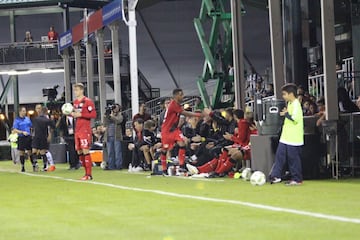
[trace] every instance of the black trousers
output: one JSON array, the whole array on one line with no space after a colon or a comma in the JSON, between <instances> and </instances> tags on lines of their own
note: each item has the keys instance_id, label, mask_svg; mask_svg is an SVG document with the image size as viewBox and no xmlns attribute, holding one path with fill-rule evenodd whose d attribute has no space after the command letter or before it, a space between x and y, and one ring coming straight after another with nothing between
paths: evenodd
<instances>
[{"instance_id":1,"label":"black trousers","mask_svg":"<svg viewBox=\"0 0 360 240\"><path fill-rule=\"evenodd\" d=\"M136 167L140 166L145 162L145 158L143 153L139 148L135 147L132 152L132 160L131 165L132 163L132 167Z\"/></svg>"},{"instance_id":2,"label":"black trousers","mask_svg":"<svg viewBox=\"0 0 360 240\"><path fill-rule=\"evenodd\" d=\"M64 139L66 143L67 150L69 154L69 164L71 168L74 168L79 166L79 158L77 153L75 149L75 141L73 136L67 136L69 137L64 137Z\"/></svg>"}]
</instances>

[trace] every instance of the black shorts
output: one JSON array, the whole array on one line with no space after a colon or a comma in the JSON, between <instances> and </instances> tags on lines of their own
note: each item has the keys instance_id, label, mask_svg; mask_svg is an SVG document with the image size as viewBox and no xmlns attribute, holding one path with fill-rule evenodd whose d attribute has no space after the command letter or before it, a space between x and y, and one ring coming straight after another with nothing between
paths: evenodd
<instances>
[{"instance_id":1,"label":"black shorts","mask_svg":"<svg viewBox=\"0 0 360 240\"><path fill-rule=\"evenodd\" d=\"M31 150L32 148L32 137L30 136L19 136L18 139L18 150L23 151L27 150Z\"/></svg>"},{"instance_id":2,"label":"black shorts","mask_svg":"<svg viewBox=\"0 0 360 240\"><path fill-rule=\"evenodd\" d=\"M38 138L40 137L33 137L32 142L32 147L33 149L44 150L48 150L49 148L49 144L46 137Z\"/></svg>"}]
</instances>

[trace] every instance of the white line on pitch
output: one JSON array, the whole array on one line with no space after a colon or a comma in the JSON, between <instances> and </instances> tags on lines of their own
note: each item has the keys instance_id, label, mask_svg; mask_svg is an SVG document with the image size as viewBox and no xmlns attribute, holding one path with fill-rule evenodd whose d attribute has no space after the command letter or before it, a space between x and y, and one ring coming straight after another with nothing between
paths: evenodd
<instances>
[{"instance_id":1,"label":"white line on pitch","mask_svg":"<svg viewBox=\"0 0 360 240\"><path fill-rule=\"evenodd\" d=\"M149 173L147 172L132 172L122 171L124 172L120 172L120 174L131 175L138 175L143 176L146 178L159 177L159 178L163 177L167 177L179 179L189 180L198 181L215 182L226 182L222 179L218 179L200 178L187 177L181 176L171 176L153 175L149 175Z\"/></svg>"},{"instance_id":2,"label":"white line on pitch","mask_svg":"<svg viewBox=\"0 0 360 240\"><path fill-rule=\"evenodd\" d=\"M206 197L190 195L186 194L181 194L151 189L145 189L134 187L130 187L118 185L107 183L92 181L84 181L72 179L65 178L57 176L41 175L34 174L28 173L20 173L28 176L37 177L56 179L71 182L81 183L88 184L104 186L119 189L139 192L143 192L150 193L178 198L191 199L211 202L232 204L236 205L240 205L253 208L262 209L270 211L288 213L316 218L329 220L341 222L346 222L351 223L360 224L360 218L350 218L341 216L331 215L320 213L311 212L287 208L277 207L272 206L241 201ZM0 170L4 172L14 172L12 171L6 171Z\"/></svg>"}]
</instances>

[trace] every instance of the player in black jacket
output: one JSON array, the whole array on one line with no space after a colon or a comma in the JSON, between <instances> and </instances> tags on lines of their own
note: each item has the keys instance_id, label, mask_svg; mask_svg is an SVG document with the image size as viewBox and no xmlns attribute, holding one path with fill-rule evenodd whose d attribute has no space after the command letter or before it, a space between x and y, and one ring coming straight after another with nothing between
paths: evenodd
<instances>
[{"instance_id":1,"label":"player in black jacket","mask_svg":"<svg viewBox=\"0 0 360 240\"><path fill-rule=\"evenodd\" d=\"M49 147L49 143L51 138L51 134L49 134L49 131L55 128L55 123L51 120L49 119L48 114L48 109L44 106L41 111L40 115L32 120L33 131L32 150L32 155L31 157L34 163L35 162L36 162L38 154L39 155L40 155L43 161L44 165L43 171L47 169L47 159L46 152L48 151ZM54 170L56 169L51 169Z\"/></svg>"}]
</instances>

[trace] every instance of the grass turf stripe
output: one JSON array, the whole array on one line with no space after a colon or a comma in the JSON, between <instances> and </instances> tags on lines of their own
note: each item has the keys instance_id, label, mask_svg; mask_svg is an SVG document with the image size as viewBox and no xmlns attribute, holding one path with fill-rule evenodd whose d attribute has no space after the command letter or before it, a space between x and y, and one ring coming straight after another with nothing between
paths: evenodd
<instances>
[{"instance_id":1,"label":"grass turf stripe","mask_svg":"<svg viewBox=\"0 0 360 240\"><path fill-rule=\"evenodd\" d=\"M356 224L360 224L360 218L351 218L340 216L326 214L299 210L287 208L277 207L272 206L241 201L237 200L233 200L216 198L197 196L193 195L183 194L176 193L153 189L146 189L135 187L131 187L113 184L101 182L91 181L84 181L56 176L39 175L30 173L20 173L12 171L0 170L4 172L11 172L25 175L35 177L47 178L71 182L89 184L108 187L113 188L124 190L139 192L143 192L178 198L189 199L203 201L240 205L248 207L266 210L276 212L289 213L291 214L304 216L334 221L352 223Z\"/></svg>"}]
</instances>

